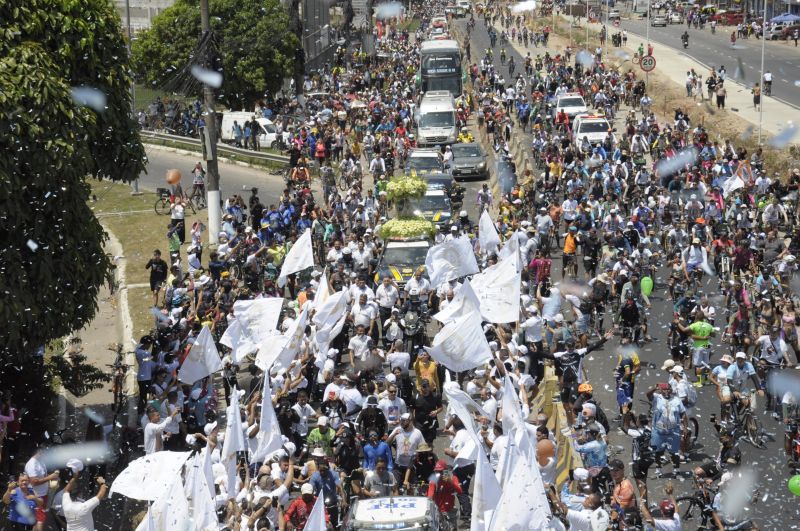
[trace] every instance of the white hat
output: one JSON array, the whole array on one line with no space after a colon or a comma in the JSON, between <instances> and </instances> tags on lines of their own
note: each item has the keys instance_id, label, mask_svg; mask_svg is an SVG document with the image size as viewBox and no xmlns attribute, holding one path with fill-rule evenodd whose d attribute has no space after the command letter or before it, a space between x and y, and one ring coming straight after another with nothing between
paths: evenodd
<instances>
[{"instance_id":1,"label":"white hat","mask_svg":"<svg viewBox=\"0 0 800 531\"><path fill-rule=\"evenodd\" d=\"M217 427L217 422L215 421L211 423L207 423L204 427L204 432L206 436L209 436Z\"/></svg>"},{"instance_id":2,"label":"white hat","mask_svg":"<svg viewBox=\"0 0 800 531\"><path fill-rule=\"evenodd\" d=\"M335 358L337 354L338 356L339 350L334 348L329 348L327 352L327 357L330 358Z\"/></svg>"},{"instance_id":3,"label":"white hat","mask_svg":"<svg viewBox=\"0 0 800 531\"><path fill-rule=\"evenodd\" d=\"M410 420L411 418L411 414L409 413L405 413L400 416L401 420Z\"/></svg>"},{"instance_id":4,"label":"white hat","mask_svg":"<svg viewBox=\"0 0 800 531\"><path fill-rule=\"evenodd\" d=\"M747 357L747 356L744 351L740 351L735 354L735 358L738 359L746 359Z\"/></svg>"},{"instance_id":5,"label":"white hat","mask_svg":"<svg viewBox=\"0 0 800 531\"><path fill-rule=\"evenodd\" d=\"M311 456L314 457L324 458L325 457L325 453L323 449L321 447L317 446L318 447L315 447L311 453Z\"/></svg>"},{"instance_id":6,"label":"white hat","mask_svg":"<svg viewBox=\"0 0 800 531\"><path fill-rule=\"evenodd\" d=\"M310 494L314 495L314 489L312 485L308 483L305 483L301 488L301 495Z\"/></svg>"},{"instance_id":7,"label":"white hat","mask_svg":"<svg viewBox=\"0 0 800 531\"><path fill-rule=\"evenodd\" d=\"M397 382L397 378L396 377L393 373L388 373L385 378L386 382L391 383L389 384L394 384Z\"/></svg>"},{"instance_id":8,"label":"white hat","mask_svg":"<svg viewBox=\"0 0 800 531\"><path fill-rule=\"evenodd\" d=\"M296 445L292 442L285 442L283 446L286 451L289 455L292 455L296 453Z\"/></svg>"},{"instance_id":9,"label":"white hat","mask_svg":"<svg viewBox=\"0 0 800 531\"><path fill-rule=\"evenodd\" d=\"M84 469L84 463L80 460L75 458L71 458L66 462L66 466L71 469L73 474L76 474L80 472Z\"/></svg>"},{"instance_id":10,"label":"white hat","mask_svg":"<svg viewBox=\"0 0 800 531\"><path fill-rule=\"evenodd\" d=\"M668 370L672 369L675 365L675 361L672 359L666 359L661 368L661 370Z\"/></svg>"},{"instance_id":11,"label":"white hat","mask_svg":"<svg viewBox=\"0 0 800 531\"><path fill-rule=\"evenodd\" d=\"M249 233L248 234L253 232L253 230L252 226L247 226L245 229L245 233Z\"/></svg>"},{"instance_id":12,"label":"white hat","mask_svg":"<svg viewBox=\"0 0 800 531\"><path fill-rule=\"evenodd\" d=\"M317 422L318 426L327 426L329 421L328 417L323 415L319 417Z\"/></svg>"},{"instance_id":13,"label":"white hat","mask_svg":"<svg viewBox=\"0 0 800 531\"><path fill-rule=\"evenodd\" d=\"M527 312L533 314L537 314L538 312L538 307L534 305L530 305L532 306L528 306L526 309Z\"/></svg>"},{"instance_id":14,"label":"white hat","mask_svg":"<svg viewBox=\"0 0 800 531\"><path fill-rule=\"evenodd\" d=\"M492 351L496 351L498 348L498 344L496 341L492 341L488 343L489 346Z\"/></svg>"},{"instance_id":15,"label":"white hat","mask_svg":"<svg viewBox=\"0 0 800 531\"><path fill-rule=\"evenodd\" d=\"M517 349L521 355L526 355L529 351L528 347L524 345L519 345L517 348Z\"/></svg>"},{"instance_id":16,"label":"white hat","mask_svg":"<svg viewBox=\"0 0 800 531\"><path fill-rule=\"evenodd\" d=\"M555 315L554 320L555 322L559 323L564 321L564 316L560 313L559 313Z\"/></svg>"},{"instance_id":17,"label":"white hat","mask_svg":"<svg viewBox=\"0 0 800 531\"><path fill-rule=\"evenodd\" d=\"M676 365L670 369L670 372L673 373L683 374L683 370L684 370L682 365Z\"/></svg>"},{"instance_id":18,"label":"white hat","mask_svg":"<svg viewBox=\"0 0 800 531\"><path fill-rule=\"evenodd\" d=\"M192 390L190 394L190 398L193 400L198 400L200 397L202 390L198 388L196 388Z\"/></svg>"},{"instance_id":19,"label":"white hat","mask_svg":"<svg viewBox=\"0 0 800 531\"><path fill-rule=\"evenodd\" d=\"M194 446L197 441L197 439L194 435L190 434L188 434L185 439L187 445L190 446Z\"/></svg>"},{"instance_id":20,"label":"white hat","mask_svg":"<svg viewBox=\"0 0 800 531\"><path fill-rule=\"evenodd\" d=\"M573 472L573 478L577 481L587 481L589 477L589 473L587 469L583 468L576 468Z\"/></svg>"},{"instance_id":21,"label":"white hat","mask_svg":"<svg viewBox=\"0 0 800 531\"><path fill-rule=\"evenodd\" d=\"M459 214L460 217L467 217L467 215L468 215L466 210L461 210Z\"/></svg>"},{"instance_id":22,"label":"white hat","mask_svg":"<svg viewBox=\"0 0 800 531\"><path fill-rule=\"evenodd\" d=\"M207 275L203 274L194 282L197 285L202 285L200 286L207 284L210 280L210 279Z\"/></svg>"}]
</instances>

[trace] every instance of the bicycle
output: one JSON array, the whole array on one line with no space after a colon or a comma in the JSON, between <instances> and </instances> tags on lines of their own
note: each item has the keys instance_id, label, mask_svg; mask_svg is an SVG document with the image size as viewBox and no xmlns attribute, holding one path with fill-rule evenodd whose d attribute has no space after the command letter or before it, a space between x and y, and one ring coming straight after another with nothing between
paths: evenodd
<instances>
[{"instance_id":1,"label":"bicycle","mask_svg":"<svg viewBox=\"0 0 800 531\"><path fill-rule=\"evenodd\" d=\"M698 521L698 529L713 529L713 511L712 504L716 491L704 483L701 483L695 476L695 492L691 495L679 497L676 500L677 504L682 510L681 518L682 522L694 521Z\"/></svg>"},{"instance_id":2,"label":"bicycle","mask_svg":"<svg viewBox=\"0 0 800 531\"><path fill-rule=\"evenodd\" d=\"M157 193L158 197L155 202L154 207L156 214L161 215L169 215L171 212L171 207L177 196L173 195L167 188L157 188ZM191 211L192 215L196 215L196 211L193 200L184 194L183 199L185 208Z\"/></svg>"}]
</instances>

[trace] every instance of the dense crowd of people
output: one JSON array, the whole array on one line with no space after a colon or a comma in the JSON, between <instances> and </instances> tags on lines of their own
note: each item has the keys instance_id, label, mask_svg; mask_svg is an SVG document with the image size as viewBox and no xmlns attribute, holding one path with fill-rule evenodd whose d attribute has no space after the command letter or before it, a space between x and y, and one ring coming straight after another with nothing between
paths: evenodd
<instances>
[{"instance_id":1,"label":"dense crowd of people","mask_svg":"<svg viewBox=\"0 0 800 531\"><path fill-rule=\"evenodd\" d=\"M422 267L404 284L377 268L385 242L381 228L393 214L386 187L416 145L413 133L420 45L442 4L414 8L420 28L411 33L394 20L382 23L373 54L341 47L330 67L309 77L304 88L313 98L259 104L273 116L307 114L304 122L288 121L290 164L282 196L262 201L256 188L248 199L235 195L226 200L218 246L207 252L202 224L193 224L187 240L181 207L174 207L166 257L157 249L148 263L156 327L136 344L137 414L145 454L171 450L207 461L217 529L304 529L321 497L326 525L336 530L357 501L405 495L431 498L446 530L490 524L474 510L477 471L487 462L503 490L510 489L508 457L530 436L535 490L519 506L543 499L550 529L682 529L682 503L671 483L662 494L647 486L667 473L691 479L706 499L696 516L713 528L757 529L741 499L730 501L743 459L740 443L765 444L754 405L761 395L769 412L797 438L797 389L767 386L770 376L798 364L800 321L792 284L800 242L797 195L800 171L777 175L765 166L762 149L750 153L734 140L718 140L680 108L670 116L656 116L644 83L633 72L614 69L604 51L561 49L549 42L550 28L534 26L532 13L517 14L494 2L471 13L463 46L469 58L470 32L487 32L491 45L476 62L465 62L470 86L456 96L465 136L486 139L497 162L497 187L482 186L475 197L476 217L462 211L430 239L439 246L465 237L483 273L510 259L518 263L517 319L501 323L480 319L488 350L482 362L466 370L452 370L428 348L441 325L426 320L463 302L472 289L463 277L434 284ZM37 453L6 491L7 529L43 529L48 507L68 530L93 529L92 511L108 493L99 471L72 461L66 475L49 469ZM574 117L550 110L556 98L578 93L593 111L620 125L595 142L573 136ZM248 351L237 338L252 317L247 305L270 298L283 299L271 329ZM698 427L694 411L700 397L720 403L712 419L720 449L701 462L695 444ZM653 319L671 322L652 359L664 377L657 385L641 390L642 347L656 335ZM548 381L555 382L555 401L569 420L567 443L551 430L555 422L539 405ZM287 258L309 230L316 267L284 274ZM184 376L198 353L220 352L213 369L195 379ZM598 379L591 352L616 348L614 373ZM511 139L522 134L533 167L517 167ZM598 385L613 385L618 408L602 407L594 391ZM14 425L15 409L0 403L0 437ZM423 335L407 336L409 310L425 317ZM610 451L625 438L632 447L630 467ZM558 462L566 452L581 466L559 471ZM505 56L515 46L523 57L519 70ZM719 97L720 72L712 72L708 89ZM655 292L668 308L655 317ZM467 416L454 402L469 396ZM265 366L271 344L282 344ZM798 455L790 443L786 454L796 462ZM452 155L443 149L442 170ZM189 465L182 473L189 492ZM201 166L192 178L203 183Z\"/></svg>"}]
</instances>

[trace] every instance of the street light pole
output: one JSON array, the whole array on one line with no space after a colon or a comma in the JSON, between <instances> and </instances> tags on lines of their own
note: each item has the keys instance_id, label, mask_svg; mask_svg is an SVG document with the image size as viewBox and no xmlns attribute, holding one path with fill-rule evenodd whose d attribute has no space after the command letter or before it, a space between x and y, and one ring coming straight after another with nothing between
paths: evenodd
<instances>
[{"instance_id":1,"label":"street light pole","mask_svg":"<svg viewBox=\"0 0 800 531\"><path fill-rule=\"evenodd\" d=\"M208 179L207 186L207 201L209 242L217 245L220 226L220 198L218 161L216 157L217 125L215 107L215 96L212 87L204 83L203 91L204 95L205 121L203 144L205 148L204 155L206 162L206 171ZM200 0L202 39L206 38L210 32L209 0ZM205 58L206 66L213 68L216 51L214 50L213 43L209 43L208 52Z\"/></svg>"},{"instance_id":2,"label":"street light pole","mask_svg":"<svg viewBox=\"0 0 800 531\"><path fill-rule=\"evenodd\" d=\"M766 25L767 0L764 0L762 27L762 34L761 59L760 78L761 94L759 112L758 134L757 139L758 145L761 146L763 117L763 108L765 101L764 86L765 51L765 47L766 37L764 29Z\"/></svg>"}]
</instances>

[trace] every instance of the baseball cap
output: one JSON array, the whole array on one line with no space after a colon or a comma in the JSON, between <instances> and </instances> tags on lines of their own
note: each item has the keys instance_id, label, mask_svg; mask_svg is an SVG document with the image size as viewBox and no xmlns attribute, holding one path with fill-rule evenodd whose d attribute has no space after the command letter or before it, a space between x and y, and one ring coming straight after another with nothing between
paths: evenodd
<instances>
[{"instance_id":1,"label":"baseball cap","mask_svg":"<svg viewBox=\"0 0 800 531\"><path fill-rule=\"evenodd\" d=\"M676 365L669 371L672 373L683 374L683 367L680 365Z\"/></svg>"},{"instance_id":2,"label":"baseball cap","mask_svg":"<svg viewBox=\"0 0 800 531\"><path fill-rule=\"evenodd\" d=\"M589 473L587 469L583 468L576 468L573 472L573 476L574 480L579 481L587 481L589 477Z\"/></svg>"},{"instance_id":3,"label":"baseball cap","mask_svg":"<svg viewBox=\"0 0 800 531\"><path fill-rule=\"evenodd\" d=\"M663 515L670 515L674 514L675 506L671 500L665 500L660 503L659 507Z\"/></svg>"},{"instance_id":4,"label":"baseball cap","mask_svg":"<svg viewBox=\"0 0 800 531\"><path fill-rule=\"evenodd\" d=\"M445 460L441 459L436 463L434 470L434 471L439 472L444 471L447 467L448 466Z\"/></svg>"},{"instance_id":5,"label":"baseball cap","mask_svg":"<svg viewBox=\"0 0 800 531\"><path fill-rule=\"evenodd\" d=\"M609 462L609 469L612 470L624 470L625 466L623 462L618 459L616 459Z\"/></svg>"},{"instance_id":6,"label":"baseball cap","mask_svg":"<svg viewBox=\"0 0 800 531\"><path fill-rule=\"evenodd\" d=\"M312 485L308 483L305 483L301 488L301 494L314 494L314 489Z\"/></svg>"},{"instance_id":7,"label":"baseball cap","mask_svg":"<svg viewBox=\"0 0 800 531\"><path fill-rule=\"evenodd\" d=\"M328 417L323 415L324 416L320 416L317 422L318 425L321 426L327 426L329 422L329 421Z\"/></svg>"},{"instance_id":8,"label":"baseball cap","mask_svg":"<svg viewBox=\"0 0 800 531\"><path fill-rule=\"evenodd\" d=\"M727 362L727 363L731 364L735 361L734 360L729 354L726 354L721 357L721 361Z\"/></svg>"},{"instance_id":9,"label":"baseball cap","mask_svg":"<svg viewBox=\"0 0 800 531\"><path fill-rule=\"evenodd\" d=\"M671 359L666 359L661 368L661 370L671 370L675 365L675 361Z\"/></svg>"},{"instance_id":10,"label":"baseball cap","mask_svg":"<svg viewBox=\"0 0 800 531\"><path fill-rule=\"evenodd\" d=\"M369 396L367 399L366 403L366 407L376 407L378 406L378 402L377 397L373 396Z\"/></svg>"},{"instance_id":11,"label":"baseball cap","mask_svg":"<svg viewBox=\"0 0 800 531\"><path fill-rule=\"evenodd\" d=\"M410 420L411 418L411 414L409 413L405 413L400 416L401 420Z\"/></svg>"},{"instance_id":12,"label":"baseball cap","mask_svg":"<svg viewBox=\"0 0 800 531\"><path fill-rule=\"evenodd\" d=\"M735 354L735 358L738 359L746 359L747 357L745 353L745 352L740 351Z\"/></svg>"},{"instance_id":13,"label":"baseball cap","mask_svg":"<svg viewBox=\"0 0 800 531\"><path fill-rule=\"evenodd\" d=\"M700 239L698 238L693 238L692 241L693 244L698 244L700 243Z\"/></svg>"}]
</instances>

